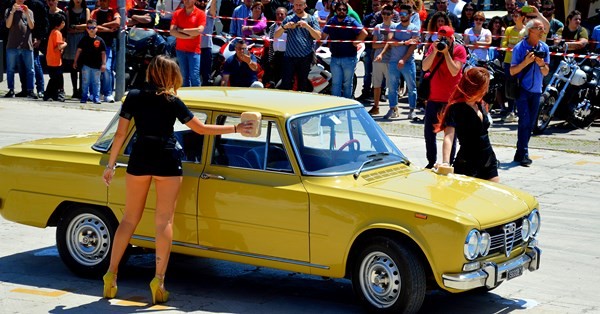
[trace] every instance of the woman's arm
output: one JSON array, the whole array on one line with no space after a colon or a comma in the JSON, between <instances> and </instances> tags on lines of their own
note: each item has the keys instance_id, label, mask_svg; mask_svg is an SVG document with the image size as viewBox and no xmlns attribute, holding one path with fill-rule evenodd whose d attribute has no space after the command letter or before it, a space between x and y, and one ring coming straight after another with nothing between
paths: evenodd
<instances>
[{"instance_id":1,"label":"woman's arm","mask_svg":"<svg viewBox=\"0 0 600 314\"><path fill-rule=\"evenodd\" d=\"M455 133L455 128L450 126L447 126L444 130L444 136L442 148L442 162L449 165L450 161L450 155L453 144Z\"/></svg>"},{"instance_id":2,"label":"woman's arm","mask_svg":"<svg viewBox=\"0 0 600 314\"><path fill-rule=\"evenodd\" d=\"M108 162L104 171L103 176L104 181L107 186L110 185L114 172L117 157L120 152L124 142L126 138L127 131L129 128L130 120L120 117L118 124L118 126L111 149Z\"/></svg>"},{"instance_id":3,"label":"woman's arm","mask_svg":"<svg viewBox=\"0 0 600 314\"><path fill-rule=\"evenodd\" d=\"M197 117L195 117L185 124L195 132L199 134L208 135L216 135L234 133L243 133L250 134L253 128L253 122L249 121L244 122L236 125L221 125L205 124L200 121Z\"/></svg>"},{"instance_id":4,"label":"woman's arm","mask_svg":"<svg viewBox=\"0 0 600 314\"><path fill-rule=\"evenodd\" d=\"M267 25L266 20L266 19L263 15L258 22L258 23L252 26L251 29L254 34L260 33L264 31Z\"/></svg>"}]
</instances>

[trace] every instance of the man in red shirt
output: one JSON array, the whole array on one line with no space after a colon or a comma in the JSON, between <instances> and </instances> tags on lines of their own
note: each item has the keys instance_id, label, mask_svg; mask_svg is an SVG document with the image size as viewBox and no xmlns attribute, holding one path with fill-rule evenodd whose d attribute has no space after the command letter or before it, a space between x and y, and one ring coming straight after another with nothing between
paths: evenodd
<instances>
[{"instance_id":1,"label":"man in red shirt","mask_svg":"<svg viewBox=\"0 0 600 314\"><path fill-rule=\"evenodd\" d=\"M206 17L205 12L199 9L195 5L195 0L184 0L184 8L176 10L173 15L170 28L170 34L176 38L176 53L183 80L182 87L191 86L200 86L200 60L201 54L200 43L206 21Z\"/></svg>"},{"instance_id":2,"label":"man in red shirt","mask_svg":"<svg viewBox=\"0 0 600 314\"><path fill-rule=\"evenodd\" d=\"M450 26L442 26L438 31L438 39L431 44L425 58L422 62L422 71L432 71L430 81L431 90L427 102L424 123L424 134L426 145L426 154L428 162L426 168L430 169L435 165L437 158L436 133L434 131L434 125L439 123L438 114L447 103L452 92L457 86L462 76L462 68L466 61L467 56L466 49L462 45L455 43L454 36L454 29ZM453 146L450 156L450 163L452 163L455 153L455 144Z\"/></svg>"}]
</instances>

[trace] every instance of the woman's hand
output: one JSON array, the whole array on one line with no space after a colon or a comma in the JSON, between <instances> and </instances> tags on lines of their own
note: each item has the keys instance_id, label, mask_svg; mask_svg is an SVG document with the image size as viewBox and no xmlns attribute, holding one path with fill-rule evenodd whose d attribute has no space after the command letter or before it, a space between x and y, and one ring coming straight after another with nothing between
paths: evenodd
<instances>
[{"instance_id":1,"label":"woman's hand","mask_svg":"<svg viewBox=\"0 0 600 314\"><path fill-rule=\"evenodd\" d=\"M103 179L107 187L108 186L109 186L111 182L115 172L114 168L107 166L104 171L103 175Z\"/></svg>"},{"instance_id":2,"label":"woman's hand","mask_svg":"<svg viewBox=\"0 0 600 314\"><path fill-rule=\"evenodd\" d=\"M236 128L236 132L246 136L252 134L254 129L259 127L258 125L254 126L259 122L255 120L248 120L237 124Z\"/></svg>"}]
</instances>

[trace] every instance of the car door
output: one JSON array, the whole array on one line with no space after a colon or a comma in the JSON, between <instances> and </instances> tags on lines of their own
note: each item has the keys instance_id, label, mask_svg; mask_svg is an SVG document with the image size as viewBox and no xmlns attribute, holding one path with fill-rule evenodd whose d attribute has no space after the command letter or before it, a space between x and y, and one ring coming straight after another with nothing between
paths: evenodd
<instances>
[{"instance_id":1,"label":"car door","mask_svg":"<svg viewBox=\"0 0 600 314\"><path fill-rule=\"evenodd\" d=\"M244 137L239 134L229 134L211 137L209 154L206 167L199 184L198 206L199 210L198 225L200 245L215 248L228 253L270 259L276 258L287 260L308 262L309 258L309 237L308 196L296 169L291 168L291 152L282 139L282 129L277 120L268 117L262 119L260 136L256 138ZM236 124L240 122L239 115L221 113L215 120L218 124Z\"/></svg>"},{"instance_id":2,"label":"car door","mask_svg":"<svg viewBox=\"0 0 600 314\"><path fill-rule=\"evenodd\" d=\"M197 223L197 209L198 181L204 166L205 150L207 138L192 131L186 126L177 121L174 126L175 135L182 151L183 180L174 216L173 235L174 244L180 243L198 244ZM118 167L112 182L107 191L108 204L114 210L124 214L125 200L125 187L126 166L132 146L136 139L135 125L133 126L124 145L123 153L118 158ZM149 190L145 208L140 222L134 234L134 239L154 241L155 235L154 212L155 214L156 194L155 186L153 183ZM208 114L196 111L194 115L201 121L206 122Z\"/></svg>"}]
</instances>

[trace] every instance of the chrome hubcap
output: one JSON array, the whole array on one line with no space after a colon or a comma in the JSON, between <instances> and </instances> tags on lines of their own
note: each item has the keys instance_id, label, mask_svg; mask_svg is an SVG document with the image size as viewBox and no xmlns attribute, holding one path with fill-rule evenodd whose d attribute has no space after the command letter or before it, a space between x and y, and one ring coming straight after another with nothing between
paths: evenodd
<instances>
[{"instance_id":1,"label":"chrome hubcap","mask_svg":"<svg viewBox=\"0 0 600 314\"><path fill-rule=\"evenodd\" d=\"M386 308L393 305L399 297L401 289L401 279L398 267L392 259L386 254L382 252L372 252L363 259L360 266L360 285L364 295L370 303L379 308Z\"/></svg>"},{"instance_id":2,"label":"chrome hubcap","mask_svg":"<svg viewBox=\"0 0 600 314\"><path fill-rule=\"evenodd\" d=\"M87 213L76 216L68 225L66 237L66 243L70 254L79 264L87 266L93 266L98 264L107 257L111 243L109 231L105 223L98 216Z\"/></svg>"}]
</instances>

